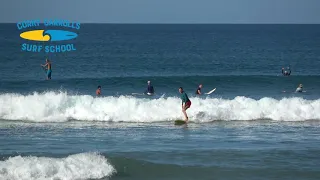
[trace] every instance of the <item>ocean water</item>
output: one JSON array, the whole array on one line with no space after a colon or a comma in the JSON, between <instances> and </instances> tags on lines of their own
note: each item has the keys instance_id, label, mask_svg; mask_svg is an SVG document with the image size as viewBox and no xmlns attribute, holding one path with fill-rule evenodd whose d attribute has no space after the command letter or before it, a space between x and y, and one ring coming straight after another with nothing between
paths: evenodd
<instances>
[{"instance_id":1,"label":"ocean water","mask_svg":"<svg viewBox=\"0 0 320 180\"><path fill-rule=\"evenodd\" d=\"M21 51L22 40L15 24L0 24L0 179L52 179L56 180L93 179L137 180L144 179L152 180L169 179L179 180L194 179L264 179L294 179L315 180L320 178L320 137L320 72L320 25L146 25L82 24L78 39L72 40L77 50L72 52L51 54L26 52ZM178 90L182 86L192 101L192 107L187 111L191 123L183 126L175 126L172 121L183 118ZM52 80L46 81L46 75L40 66L46 58L52 59ZM143 93L149 79L157 92L154 96L132 95L132 93ZM199 83L203 83L203 93L217 87L215 92L209 95L196 96L195 92ZM290 66L292 73L290 77L281 76L281 68ZM94 93L98 85L102 85L102 97L96 97ZM300 83L304 86L304 93L294 93Z\"/></svg>"}]
</instances>

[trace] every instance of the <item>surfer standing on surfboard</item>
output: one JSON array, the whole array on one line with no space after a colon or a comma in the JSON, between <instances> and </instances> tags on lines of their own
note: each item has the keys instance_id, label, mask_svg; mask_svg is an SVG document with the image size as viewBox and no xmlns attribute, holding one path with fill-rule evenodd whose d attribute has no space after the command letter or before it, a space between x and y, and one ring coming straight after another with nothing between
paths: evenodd
<instances>
[{"instance_id":1,"label":"surfer standing on surfboard","mask_svg":"<svg viewBox=\"0 0 320 180\"><path fill-rule=\"evenodd\" d=\"M202 84L200 84L196 92L197 95L201 95L201 92Z\"/></svg>"},{"instance_id":2,"label":"surfer standing on surfboard","mask_svg":"<svg viewBox=\"0 0 320 180\"><path fill-rule=\"evenodd\" d=\"M191 102L188 97L186 93L184 92L182 86L181 88L180 86L179 91L181 95L182 103L182 111L185 117L185 121L188 122L188 117L186 111L189 107L190 109L191 103Z\"/></svg>"},{"instance_id":3,"label":"surfer standing on surfboard","mask_svg":"<svg viewBox=\"0 0 320 180\"><path fill-rule=\"evenodd\" d=\"M47 58L46 60L46 64L43 65L41 64L42 67L46 68L47 72L47 80L51 79L52 68L51 67L51 63Z\"/></svg>"}]
</instances>

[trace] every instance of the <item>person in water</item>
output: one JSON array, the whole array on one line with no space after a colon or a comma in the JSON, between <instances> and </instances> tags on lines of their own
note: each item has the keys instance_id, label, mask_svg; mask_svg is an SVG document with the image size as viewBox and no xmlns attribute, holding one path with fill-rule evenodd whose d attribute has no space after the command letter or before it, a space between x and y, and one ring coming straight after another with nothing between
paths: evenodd
<instances>
[{"instance_id":1,"label":"person in water","mask_svg":"<svg viewBox=\"0 0 320 180\"><path fill-rule=\"evenodd\" d=\"M282 70L282 74L285 76L290 76L291 72L291 71L289 67L288 66L286 71L283 67Z\"/></svg>"},{"instance_id":2,"label":"person in water","mask_svg":"<svg viewBox=\"0 0 320 180\"><path fill-rule=\"evenodd\" d=\"M296 90L296 92L302 92L303 90L303 85L301 83Z\"/></svg>"},{"instance_id":3,"label":"person in water","mask_svg":"<svg viewBox=\"0 0 320 180\"><path fill-rule=\"evenodd\" d=\"M181 88L180 86L179 91L181 95L182 103L182 111L185 117L185 121L188 122L188 117L186 111L189 107L190 109L191 103L191 102L187 95L184 91L182 87Z\"/></svg>"},{"instance_id":4,"label":"person in water","mask_svg":"<svg viewBox=\"0 0 320 180\"><path fill-rule=\"evenodd\" d=\"M201 93L202 85L201 83L198 87L197 91L196 89L196 94L199 95L203 94Z\"/></svg>"},{"instance_id":5,"label":"person in water","mask_svg":"<svg viewBox=\"0 0 320 180\"><path fill-rule=\"evenodd\" d=\"M41 63L42 68L43 66L47 71L47 80L51 79L52 69L51 63L47 58L46 60L46 64L42 65Z\"/></svg>"},{"instance_id":6,"label":"person in water","mask_svg":"<svg viewBox=\"0 0 320 180\"><path fill-rule=\"evenodd\" d=\"M97 90L96 91L96 95L99 96L101 95L101 86L99 85Z\"/></svg>"},{"instance_id":7,"label":"person in water","mask_svg":"<svg viewBox=\"0 0 320 180\"><path fill-rule=\"evenodd\" d=\"M147 90L146 89L145 94L152 95L154 94L154 89L152 85L151 86L151 81L146 82L148 83Z\"/></svg>"}]
</instances>

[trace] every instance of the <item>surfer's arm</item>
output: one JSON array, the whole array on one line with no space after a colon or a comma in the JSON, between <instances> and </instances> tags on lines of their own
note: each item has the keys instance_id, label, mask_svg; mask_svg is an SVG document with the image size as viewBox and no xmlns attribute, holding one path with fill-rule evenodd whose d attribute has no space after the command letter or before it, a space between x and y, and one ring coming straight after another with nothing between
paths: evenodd
<instances>
[{"instance_id":1,"label":"surfer's arm","mask_svg":"<svg viewBox=\"0 0 320 180\"><path fill-rule=\"evenodd\" d=\"M197 90L198 94L201 95L201 91L199 90Z\"/></svg>"},{"instance_id":2,"label":"surfer's arm","mask_svg":"<svg viewBox=\"0 0 320 180\"><path fill-rule=\"evenodd\" d=\"M41 64L42 67L44 67L48 65L48 63L47 63L44 65Z\"/></svg>"}]
</instances>

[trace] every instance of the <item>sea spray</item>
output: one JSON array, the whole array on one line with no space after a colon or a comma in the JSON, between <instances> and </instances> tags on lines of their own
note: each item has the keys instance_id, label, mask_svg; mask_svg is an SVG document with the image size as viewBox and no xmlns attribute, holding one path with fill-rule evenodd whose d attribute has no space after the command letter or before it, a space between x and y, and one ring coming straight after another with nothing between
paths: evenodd
<instances>
[{"instance_id":1,"label":"sea spray","mask_svg":"<svg viewBox=\"0 0 320 180\"><path fill-rule=\"evenodd\" d=\"M63 180L82 179L99 179L105 177L110 177L116 171L112 165L108 161L105 157L97 153L81 153L77 154L71 155L65 158L57 158L43 157L29 156L25 157L19 156L11 157L6 160L0 162L0 179L21 180L44 180L59 179Z\"/></svg>"},{"instance_id":2,"label":"sea spray","mask_svg":"<svg viewBox=\"0 0 320 180\"><path fill-rule=\"evenodd\" d=\"M64 92L48 92L41 94L35 93L30 95L10 94L0 94L0 119L5 120L14 120L40 122L64 122L69 120L92 121L132 122L143 122L147 123L154 122L169 121L182 118L181 105L181 100L177 97L172 97L155 99L139 98L131 96L125 96L115 97L111 96L105 97L97 97L86 95L70 95ZM198 98L191 98L192 106L187 112L191 121L198 122L207 122L217 120L247 120L268 119L282 121L291 121L320 120L320 99L316 100L307 100L295 97L278 100L267 97L257 100L241 96L231 99L208 98L204 99Z\"/></svg>"}]
</instances>

